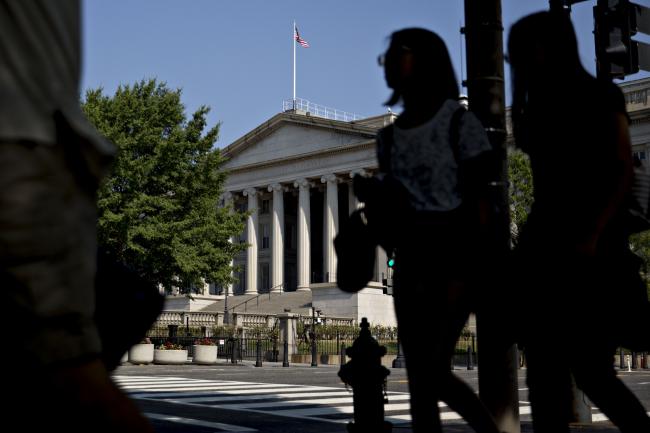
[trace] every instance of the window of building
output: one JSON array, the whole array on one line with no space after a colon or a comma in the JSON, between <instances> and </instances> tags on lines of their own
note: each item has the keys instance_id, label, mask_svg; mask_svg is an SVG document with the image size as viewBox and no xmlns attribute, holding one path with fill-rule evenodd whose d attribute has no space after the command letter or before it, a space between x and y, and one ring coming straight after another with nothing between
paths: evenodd
<instances>
[{"instance_id":1,"label":"window of building","mask_svg":"<svg viewBox=\"0 0 650 433\"><path fill-rule=\"evenodd\" d=\"M270 291L270 268L268 263L263 263L259 266L261 266L261 290L262 292L266 292Z\"/></svg>"},{"instance_id":2,"label":"window of building","mask_svg":"<svg viewBox=\"0 0 650 433\"><path fill-rule=\"evenodd\" d=\"M262 249L266 249L270 248L270 228L269 224L262 224L261 226L262 240Z\"/></svg>"},{"instance_id":3,"label":"window of building","mask_svg":"<svg viewBox=\"0 0 650 433\"><path fill-rule=\"evenodd\" d=\"M236 293L240 294L245 292L246 287L246 283L245 264L240 271L236 273L236 281L233 285L233 292L235 293L229 293L229 295L232 295Z\"/></svg>"},{"instance_id":4,"label":"window of building","mask_svg":"<svg viewBox=\"0 0 650 433\"><path fill-rule=\"evenodd\" d=\"M633 156L635 160L637 159L640 161L645 161L647 157L647 155L646 151L634 151L633 154Z\"/></svg>"},{"instance_id":5,"label":"window of building","mask_svg":"<svg viewBox=\"0 0 650 433\"><path fill-rule=\"evenodd\" d=\"M266 199L263 199L262 201L261 214L269 214L270 212L270 200Z\"/></svg>"},{"instance_id":6,"label":"window of building","mask_svg":"<svg viewBox=\"0 0 650 433\"><path fill-rule=\"evenodd\" d=\"M287 222L285 226L285 233L284 231L285 238L285 242L286 248L295 250L297 247L297 227L294 223Z\"/></svg>"}]
</instances>

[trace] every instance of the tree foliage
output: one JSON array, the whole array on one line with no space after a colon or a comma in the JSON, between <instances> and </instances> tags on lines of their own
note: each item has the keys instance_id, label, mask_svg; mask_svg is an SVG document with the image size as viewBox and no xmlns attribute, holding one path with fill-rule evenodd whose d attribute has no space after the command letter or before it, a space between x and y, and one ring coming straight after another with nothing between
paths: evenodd
<instances>
[{"instance_id":1,"label":"tree foliage","mask_svg":"<svg viewBox=\"0 0 650 433\"><path fill-rule=\"evenodd\" d=\"M532 172L529 159L525 153L518 149L512 149L508 150L508 160L509 194L511 220L513 227L512 234L515 242L518 230L525 222L530 211L533 201L533 191Z\"/></svg>"},{"instance_id":2,"label":"tree foliage","mask_svg":"<svg viewBox=\"0 0 650 433\"><path fill-rule=\"evenodd\" d=\"M100 132L117 145L118 153L110 175L100 188L98 204L99 210L98 238L101 246L118 258L136 269L150 281L161 284L169 291L174 285L182 290L202 286L203 280L223 284L231 281L231 259L246 245L229 242L230 237L243 231L244 215L218 205L226 175L222 169L223 159L218 149L212 149L218 137L219 124L206 131L208 107L202 106L187 120L181 100L181 89L173 90L151 78L134 84L120 86L113 96L106 96L101 88L87 91L82 106L87 116Z\"/></svg>"},{"instance_id":3,"label":"tree foliage","mask_svg":"<svg viewBox=\"0 0 650 433\"><path fill-rule=\"evenodd\" d=\"M642 259L641 274L648 287L648 294L650 298L650 231L646 231L630 236L630 246L633 252Z\"/></svg>"}]
</instances>

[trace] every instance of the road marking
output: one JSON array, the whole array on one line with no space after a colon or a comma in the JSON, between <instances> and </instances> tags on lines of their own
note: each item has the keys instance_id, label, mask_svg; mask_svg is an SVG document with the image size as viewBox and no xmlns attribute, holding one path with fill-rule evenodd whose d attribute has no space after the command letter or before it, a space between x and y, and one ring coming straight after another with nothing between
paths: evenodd
<instances>
[{"instance_id":1,"label":"road marking","mask_svg":"<svg viewBox=\"0 0 650 433\"><path fill-rule=\"evenodd\" d=\"M186 392L182 393L176 392L135 392L128 394L133 398L147 398L154 397L159 398L183 396L190 395L190 394L197 395L216 394L214 393L229 395L248 395L265 394L272 395L278 393L282 393L294 391L310 391L314 392L321 391L332 391L334 390L343 391L343 388L306 387L300 385L286 386L287 385L277 388L267 388L259 389L252 387L254 389L246 389L226 390L222 389L213 391L208 391L202 390L202 392L190 393ZM198 388L189 388L185 391L191 391Z\"/></svg>"},{"instance_id":2,"label":"road marking","mask_svg":"<svg viewBox=\"0 0 650 433\"><path fill-rule=\"evenodd\" d=\"M118 376L115 381L122 385L135 387L128 393L132 398L136 398L211 409L218 408L294 418L335 423L346 423L351 420L353 413L353 401L350 390L340 387L326 387L318 386L229 381L217 381L175 378L138 377ZM412 420L408 413L410 406L408 393L388 392L389 403L385 405L386 420L395 423L407 423ZM444 403L439 402L440 416L442 421L462 421L460 415L448 409ZM519 401L519 412L522 416L531 414L530 401ZM596 423L607 418L597 412L593 416ZM172 383L173 380L185 382L185 386L180 387ZM520 388L521 392L528 388Z\"/></svg>"},{"instance_id":3,"label":"road marking","mask_svg":"<svg viewBox=\"0 0 650 433\"><path fill-rule=\"evenodd\" d=\"M336 398L325 398L303 399L256 403L222 403L217 406L221 408L232 409L249 409L272 408L278 408L290 406L305 405L320 405L353 404L353 400L351 396ZM384 407L390 406L390 401L397 401L410 400L410 395L397 395L389 397L389 404Z\"/></svg>"},{"instance_id":4,"label":"road marking","mask_svg":"<svg viewBox=\"0 0 650 433\"><path fill-rule=\"evenodd\" d=\"M177 400L180 402L194 402L192 403L207 402L234 401L249 400L276 399L309 397L314 396L314 392L308 392L304 393L298 392L296 393L283 393L271 394L249 395L239 396L235 395L221 396L214 396L216 395L201 397L197 397L181 398ZM319 392L318 395L331 397L336 396L349 396L352 394L347 391L332 391L328 392ZM177 394L169 397L183 397L183 394Z\"/></svg>"},{"instance_id":5,"label":"road marking","mask_svg":"<svg viewBox=\"0 0 650 433\"><path fill-rule=\"evenodd\" d=\"M314 416L338 414L353 414L354 409L353 406L329 406L331 407L318 408L296 409L273 411L269 411L270 414L291 417L292 415L307 416ZM395 411L410 410L410 403L401 403L389 404L391 403L384 405L385 411Z\"/></svg>"},{"instance_id":6,"label":"road marking","mask_svg":"<svg viewBox=\"0 0 650 433\"><path fill-rule=\"evenodd\" d=\"M257 430L252 428L221 423L204 421L200 420L153 413L144 413L146 417L151 419L177 423L211 428L218 429L224 432L240 433L249 432L256 432Z\"/></svg>"},{"instance_id":7,"label":"road marking","mask_svg":"<svg viewBox=\"0 0 650 433\"><path fill-rule=\"evenodd\" d=\"M241 383L224 385L222 384L205 384L201 383L197 384L187 383L182 384L166 385L147 385L146 387L141 385L119 385L124 390L138 390L145 389L151 392L159 391L186 390L197 390L201 389L222 390L249 389L251 385ZM274 384L255 384L254 386L261 388L267 388L278 387Z\"/></svg>"}]
</instances>

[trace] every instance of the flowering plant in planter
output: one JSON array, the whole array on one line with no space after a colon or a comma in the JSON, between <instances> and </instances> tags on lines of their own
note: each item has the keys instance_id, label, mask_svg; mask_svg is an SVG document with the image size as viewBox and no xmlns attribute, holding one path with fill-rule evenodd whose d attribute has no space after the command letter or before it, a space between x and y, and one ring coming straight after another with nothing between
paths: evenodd
<instances>
[{"instance_id":1,"label":"flowering plant in planter","mask_svg":"<svg viewBox=\"0 0 650 433\"><path fill-rule=\"evenodd\" d=\"M205 337L205 338L198 339L194 341L194 345L214 346L216 345L216 342L209 338Z\"/></svg>"},{"instance_id":2,"label":"flowering plant in planter","mask_svg":"<svg viewBox=\"0 0 650 433\"><path fill-rule=\"evenodd\" d=\"M141 339L141 341L137 344L152 344L152 343L149 337L145 337Z\"/></svg>"},{"instance_id":3,"label":"flowering plant in planter","mask_svg":"<svg viewBox=\"0 0 650 433\"><path fill-rule=\"evenodd\" d=\"M159 350L184 350L184 348L182 345L173 343L169 341L168 341L163 344L162 344L156 348Z\"/></svg>"}]
</instances>

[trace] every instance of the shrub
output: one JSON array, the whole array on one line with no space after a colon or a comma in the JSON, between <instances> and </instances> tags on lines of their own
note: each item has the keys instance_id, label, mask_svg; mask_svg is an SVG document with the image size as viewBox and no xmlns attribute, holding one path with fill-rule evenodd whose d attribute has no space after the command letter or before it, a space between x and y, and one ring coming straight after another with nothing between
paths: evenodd
<instances>
[{"instance_id":1,"label":"shrub","mask_svg":"<svg viewBox=\"0 0 650 433\"><path fill-rule=\"evenodd\" d=\"M184 348L182 345L173 343L169 341L166 341L166 342L162 344L157 347L158 350L184 350Z\"/></svg>"}]
</instances>

